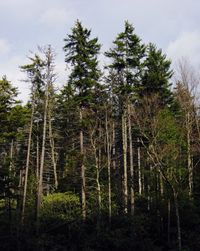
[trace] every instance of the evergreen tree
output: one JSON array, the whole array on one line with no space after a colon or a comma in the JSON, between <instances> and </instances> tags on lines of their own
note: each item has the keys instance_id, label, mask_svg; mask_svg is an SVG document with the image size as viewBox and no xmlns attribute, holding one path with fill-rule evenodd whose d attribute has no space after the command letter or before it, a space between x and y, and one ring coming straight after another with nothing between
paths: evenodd
<instances>
[{"instance_id":1,"label":"evergreen tree","mask_svg":"<svg viewBox=\"0 0 200 251\"><path fill-rule=\"evenodd\" d=\"M72 71L69 78L69 83L72 87L77 96L77 101L80 106L88 105L92 99L95 86L99 85L100 71L98 68L98 64L97 55L99 54L100 46L97 38L90 39L91 31L83 27L80 21L77 21L72 29L72 34L70 34L64 39L65 43L64 49L65 53L65 62L72 66Z\"/></svg>"},{"instance_id":2,"label":"evergreen tree","mask_svg":"<svg viewBox=\"0 0 200 251\"><path fill-rule=\"evenodd\" d=\"M11 84L7 79L5 75L0 82L0 119L1 123L0 132L0 142L4 140L11 132L12 128L10 126L10 114L13 107L16 103L17 89L11 85Z\"/></svg>"},{"instance_id":3,"label":"evergreen tree","mask_svg":"<svg viewBox=\"0 0 200 251\"><path fill-rule=\"evenodd\" d=\"M125 100L128 95L132 95L136 89L136 88L140 82L141 73L142 67L142 60L145 54L145 46L141 43L141 39L134 33L134 29L132 25L126 20L125 25L124 32L118 34L117 38L113 41L114 47L104 54L111 59L111 64L107 66L111 71L110 77L115 78L112 88L113 88L113 93L120 97L119 99Z\"/></svg>"},{"instance_id":4,"label":"evergreen tree","mask_svg":"<svg viewBox=\"0 0 200 251\"><path fill-rule=\"evenodd\" d=\"M124 31L119 34L116 39L113 43L114 47L104 54L111 59L111 64L107 67L110 73L108 77L108 81L111 85L113 96L115 101L117 105L116 109L118 120L121 120L121 137L119 140L119 155L123 155L123 159L121 165L123 169L122 186L123 196L124 212L127 213L128 209L128 169L127 165L128 143L128 136L130 142L129 146L130 150L129 149L130 155L131 189L131 211L133 212L134 203L133 178L133 169L132 142L131 115L131 109L132 103L136 98L136 91L141 79L142 63L143 58L145 54L145 46L141 44L141 40L134 32L133 26L126 21ZM129 125L129 134L128 131L128 123Z\"/></svg>"},{"instance_id":5,"label":"evergreen tree","mask_svg":"<svg viewBox=\"0 0 200 251\"><path fill-rule=\"evenodd\" d=\"M91 107L91 103L94 103L95 91L99 84L100 72L98 68L98 63L97 56L99 52L100 48L100 44L98 44L98 39L96 38L90 39L91 31L83 27L80 21L77 21L72 29L72 33L70 34L64 39L65 43L64 49L65 53L65 62L71 65L72 71L70 75L68 84L74 92L74 96L78 106L79 112L79 116L80 126L79 130L80 144L80 155L81 181L82 185L81 186L82 213L84 220L86 217L86 188L85 165L85 147L83 129L84 123L86 120L85 114L88 114L87 110Z\"/></svg>"},{"instance_id":6,"label":"evergreen tree","mask_svg":"<svg viewBox=\"0 0 200 251\"><path fill-rule=\"evenodd\" d=\"M160 105L168 105L172 104L173 99L171 90L170 89L171 85L170 80L174 72L170 69L171 65L171 64L170 60L166 59L166 55L162 53L162 50L158 50L155 45L150 43L147 48L147 57L145 58L142 79L140 84L139 93L141 97L147 96L146 97L156 96L155 95L159 98L159 101Z\"/></svg>"}]
</instances>

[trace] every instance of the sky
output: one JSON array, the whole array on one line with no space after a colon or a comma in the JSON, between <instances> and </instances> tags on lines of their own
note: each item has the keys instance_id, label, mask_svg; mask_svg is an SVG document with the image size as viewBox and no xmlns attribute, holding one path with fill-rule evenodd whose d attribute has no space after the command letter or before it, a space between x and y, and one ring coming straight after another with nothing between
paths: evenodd
<instances>
[{"instance_id":1,"label":"sky","mask_svg":"<svg viewBox=\"0 0 200 251\"><path fill-rule=\"evenodd\" d=\"M200 65L200 0L0 0L0 77L6 75L8 80L20 91L19 98L24 101L28 101L29 87L27 83L22 81L26 76L20 71L19 66L29 62L27 58L30 54L30 51L37 52L37 45L44 46L50 43L56 52L56 71L58 75L57 83L59 87L66 82L68 74L64 60L64 53L62 49L64 45L63 39L71 32L71 29L77 19L81 21L84 26L92 30L92 37L98 37L99 41L102 45L101 56L102 64L104 63L103 52L112 47L112 42L118 33L122 32L124 28L124 21L127 20L135 26L135 31L145 44L151 42L166 53L168 58L172 60L173 65L183 57L188 59L197 69Z\"/></svg>"}]
</instances>

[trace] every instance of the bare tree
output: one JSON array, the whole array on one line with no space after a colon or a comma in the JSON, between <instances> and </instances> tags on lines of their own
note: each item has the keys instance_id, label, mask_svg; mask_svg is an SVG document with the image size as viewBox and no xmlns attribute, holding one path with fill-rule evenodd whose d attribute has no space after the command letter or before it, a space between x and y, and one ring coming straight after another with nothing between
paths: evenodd
<instances>
[{"instance_id":1,"label":"bare tree","mask_svg":"<svg viewBox=\"0 0 200 251\"><path fill-rule=\"evenodd\" d=\"M193 134L193 127L197 120L195 119L197 118L195 112L197 106L198 92L198 83L199 83L197 74L190 64L186 59L181 59L178 63L176 74L176 87L175 96L180 106L183 113L183 123L185 126L185 131L187 143L187 159L188 177L189 193L189 197L192 198L193 194L193 160L192 162L193 156L193 149L192 144L194 132Z\"/></svg>"},{"instance_id":2,"label":"bare tree","mask_svg":"<svg viewBox=\"0 0 200 251\"><path fill-rule=\"evenodd\" d=\"M80 145L81 163L81 178L82 182L81 187L81 196L82 210L82 214L83 220L86 220L86 185L85 170L84 159L85 159L84 142L84 138L82 126L83 120L83 110L80 106L80 122L81 126L80 131Z\"/></svg>"},{"instance_id":3,"label":"bare tree","mask_svg":"<svg viewBox=\"0 0 200 251\"><path fill-rule=\"evenodd\" d=\"M127 213L128 211L128 184L127 167L127 112L125 108L122 115L122 138L123 156L123 184L124 202L124 212Z\"/></svg>"},{"instance_id":4,"label":"bare tree","mask_svg":"<svg viewBox=\"0 0 200 251\"><path fill-rule=\"evenodd\" d=\"M129 153L130 171L131 181L130 188L131 210L131 214L134 215L135 207L135 197L134 180L134 173L133 156L133 148L132 131L132 120L131 122L132 114L132 107L129 103L128 108L128 129L129 147Z\"/></svg>"},{"instance_id":5,"label":"bare tree","mask_svg":"<svg viewBox=\"0 0 200 251\"><path fill-rule=\"evenodd\" d=\"M178 198L179 192L179 188L183 178L178 170L177 164L179 157L179 144L181 143L176 138L175 133L171 140L170 135L171 126L176 127L175 121L168 111L167 109L163 109L158 106L157 97L155 94L150 97L146 97L143 99L143 103L141 107L134 110L134 118L137 125L140 131L141 135L148 143L147 145L141 138L141 142L158 175L160 174L166 186L168 186L171 190L173 195L177 226L177 234L178 250L181 251L182 245L181 235L180 216ZM168 140L164 141L159 137L162 137L162 133L166 134L169 130ZM167 159L171 159L170 160L172 164L168 164ZM180 128L177 128L177 134ZM148 123L148 131L146 129Z\"/></svg>"},{"instance_id":6,"label":"bare tree","mask_svg":"<svg viewBox=\"0 0 200 251\"><path fill-rule=\"evenodd\" d=\"M106 135L106 142L107 148L106 146L107 156L107 163L108 181L108 199L109 217L109 223L111 223L112 210L112 206L111 189L111 158L112 142L112 138L111 131L109 127L108 115L108 111L106 107L105 125Z\"/></svg>"},{"instance_id":7,"label":"bare tree","mask_svg":"<svg viewBox=\"0 0 200 251\"><path fill-rule=\"evenodd\" d=\"M41 154L40 159L39 178L37 196L37 211L36 209L37 217L37 228L39 228L39 221L41 204L42 200L43 190L43 175L45 160L45 150L46 146L47 130L48 110L50 94L50 89L53 83L55 78L54 69L54 54L50 45L48 48L41 49L41 52L44 54L45 58L44 60L45 64L44 73L43 78L44 76L45 90L44 110L43 117L43 128L42 139Z\"/></svg>"}]
</instances>

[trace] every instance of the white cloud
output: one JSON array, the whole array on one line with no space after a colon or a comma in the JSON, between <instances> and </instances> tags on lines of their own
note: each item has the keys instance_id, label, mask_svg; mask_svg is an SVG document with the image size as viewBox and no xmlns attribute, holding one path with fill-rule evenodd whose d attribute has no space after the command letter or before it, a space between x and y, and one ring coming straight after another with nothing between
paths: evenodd
<instances>
[{"instance_id":1,"label":"white cloud","mask_svg":"<svg viewBox=\"0 0 200 251\"><path fill-rule=\"evenodd\" d=\"M60 89L67 81L68 75L69 75L69 71L66 66L66 63L64 61L56 60L55 68L55 72L57 75L57 80L55 84L56 84L56 88Z\"/></svg>"},{"instance_id":2,"label":"white cloud","mask_svg":"<svg viewBox=\"0 0 200 251\"><path fill-rule=\"evenodd\" d=\"M167 55L175 62L183 57L189 59L193 65L198 66L200 65L200 31L193 31L189 32L184 32L175 40L169 43L169 45L167 49Z\"/></svg>"},{"instance_id":3,"label":"white cloud","mask_svg":"<svg viewBox=\"0 0 200 251\"><path fill-rule=\"evenodd\" d=\"M0 39L0 54L5 54L9 52L10 50L10 44L8 43L9 42L4 39Z\"/></svg>"},{"instance_id":4,"label":"white cloud","mask_svg":"<svg viewBox=\"0 0 200 251\"><path fill-rule=\"evenodd\" d=\"M72 10L66 11L65 9L57 8L51 8L53 9L49 9L45 11L44 11L40 18L40 22L43 24L53 26L51 25L55 26L59 24L64 24L71 20L74 14Z\"/></svg>"},{"instance_id":5,"label":"white cloud","mask_svg":"<svg viewBox=\"0 0 200 251\"><path fill-rule=\"evenodd\" d=\"M19 99L24 101L25 102L28 100L30 91L30 87L28 83L21 81L24 80L26 77L26 75L20 71L19 67L20 65L24 65L27 61L26 57L18 56L14 56L12 57L6 61L0 63L0 78L4 75L6 75L8 80L11 81L12 85L18 88L19 94Z\"/></svg>"}]
</instances>

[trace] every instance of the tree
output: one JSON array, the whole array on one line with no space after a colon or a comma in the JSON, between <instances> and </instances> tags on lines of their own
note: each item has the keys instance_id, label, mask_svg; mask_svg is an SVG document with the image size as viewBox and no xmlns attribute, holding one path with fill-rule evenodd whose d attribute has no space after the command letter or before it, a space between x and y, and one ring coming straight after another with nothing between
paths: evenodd
<instances>
[{"instance_id":1,"label":"tree","mask_svg":"<svg viewBox=\"0 0 200 251\"><path fill-rule=\"evenodd\" d=\"M43 49L44 59L44 73L43 80L45 87L44 105L43 120L43 121L42 144L40 160L39 177L37 199L37 216L38 224L39 226L39 221L41 205L42 201L43 189L43 177L45 158L46 141L47 137L47 127L49 130L50 142L53 165L54 174L56 182L57 182L57 177L55 164L54 147L54 141L52 133L51 120L51 116L50 109L48 109L50 105L50 91L52 91L53 84L55 80L54 65L54 54L50 45L48 47ZM48 126L48 118L49 120L49 129ZM49 110L49 115L48 113Z\"/></svg>"},{"instance_id":2,"label":"tree","mask_svg":"<svg viewBox=\"0 0 200 251\"><path fill-rule=\"evenodd\" d=\"M177 242L180 251L182 246L181 235L180 218L179 203L178 199L180 195L180 191L184 189L183 185L185 181L186 176L185 167L183 166L184 160L180 154L183 150L185 143L181 128L179 124L177 123L176 118L173 113L168 107L162 109L159 105L159 97L157 101L157 96L155 96L154 99L151 96L151 100L146 100L146 104L142 111L135 111L134 116L136 122L140 130L140 132L143 137L142 144L146 151L151 163L157 174L159 174L164 182L164 187L166 195L170 197L170 190L173 195L176 219L177 227ZM156 111L152 117L151 104L158 109ZM159 177L158 184L158 187L161 186ZM143 113L143 117L139 117L141 113ZM160 205L161 201L158 202ZM157 209L159 206L157 204Z\"/></svg>"},{"instance_id":3,"label":"tree","mask_svg":"<svg viewBox=\"0 0 200 251\"><path fill-rule=\"evenodd\" d=\"M8 137L10 132L10 124L9 119L10 113L14 105L16 105L16 103L17 89L13 87L9 81L7 80L6 76L2 76L4 77L0 80L0 119L1 123L0 132L0 141L2 141Z\"/></svg>"},{"instance_id":4,"label":"tree","mask_svg":"<svg viewBox=\"0 0 200 251\"><path fill-rule=\"evenodd\" d=\"M128 211L128 178L127 157L128 143L127 145L128 137L128 124L129 126L129 136L130 146L129 144L130 152L130 170L132 176L131 178L132 182L131 187L131 197L132 213L134 210L134 200L133 177L134 171L133 171L132 134L131 123L130 110L130 106L133 101L136 97L136 89L140 81L142 66L142 60L144 56L145 52L145 46L141 42L140 38L135 34L133 26L126 21L124 31L118 35L116 39L113 43L114 47L104 54L111 59L111 64L107 66L110 70L110 74L108 80L110 79L113 84L112 87L113 94L116 99L118 104L118 108L117 108L121 118L121 133L122 141L123 163L123 183L124 205L124 212L127 213Z\"/></svg>"},{"instance_id":5,"label":"tree","mask_svg":"<svg viewBox=\"0 0 200 251\"><path fill-rule=\"evenodd\" d=\"M27 154L26 159L25 176L23 189L22 210L21 217L22 225L24 221L27 193L27 189L29 172L30 159L31 149L32 138L33 128L34 117L36 108L36 103L38 98L41 91L41 88L43 84L42 76L42 72L44 65L44 63L39 56L35 54L34 57L29 57L31 63L23 66L21 66L22 71L26 72L27 74L28 80L26 81L30 81L32 85L31 88L31 114L28 138Z\"/></svg>"},{"instance_id":6,"label":"tree","mask_svg":"<svg viewBox=\"0 0 200 251\"><path fill-rule=\"evenodd\" d=\"M142 80L140 84L139 93L140 97L155 95L156 94L159 98L160 105L163 106L172 104L173 99L172 92L170 89L171 85L170 80L173 74L173 71L169 68L171 68L171 64L170 60L167 59L165 54L163 54L161 49L157 49L155 45L150 43L147 48L147 55L144 62L144 68L142 76Z\"/></svg>"},{"instance_id":7,"label":"tree","mask_svg":"<svg viewBox=\"0 0 200 251\"><path fill-rule=\"evenodd\" d=\"M193 198L194 182L194 171L196 166L195 159L198 154L198 142L197 138L199 138L198 105L199 107L198 94L198 90L199 78L196 72L186 59L181 59L178 63L176 71L176 84L174 93L179 117L179 121L182 125L182 129L186 139L187 144L186 145L186 149L188 176L188 193L191 200Z\"/></svg>"},{"instance_id":8,"label":"tree","mask_svg":"<svg viewBox=\"0 0 200 251\"><path fill-rule=\"evenodd\" d=\"M73 86L71 87L75 94L75 98L77 102L79 109L80 131L80 145L81 167L81 178L82 182L81 189L82 211L83 219L87 218L86 217L86 189L85 166L85 160L84 137L83 130L84 114L84 110L90 107L90 103L93 102L95 88L98 84L100 76L100 72L98 68L98 63L97 56L100 49L100 45L97 38L90 39L91 31L83 27L80 21L77 21L72 29L72 33L70 34L64 39L65 43L64 49L65 53L65 63L72 65L72 71L70 75L68 85Z\"/></svg>"},{"instance_id":9,"label":"tree","mask_svg":"<svg viewBox=\"0 0 200 251\"><path fill-rule=\"evenodd\" d=\"M57 178L55 158L55 151L53 134L52 129L52 115L53 105L52 101L53 97L53 85L55 80L54 65L54 55L51 46L49 46L45 48L39 48L39 53L34 55L33 57L29 57L31 63L21 67L22 70L27 73L28 77L28 81L30 81L32 85L31 100L31 114L29 130L28 137L28 141L26 163L24 185L22 208L22 221L23 223L26 202L28 179L31 154L31 147L36 146L36 166L34 162L32 173L34 173L35 178L38 183L37 190L37 205L36 212L38 224L39 226L39 218L41 203L43 192L43 185L44 181L43 179L44 167L47 160L45 158L45 153L47 150L47 133L49 130L49 138L51 153L50 152L53 167L55 182L57 186ZM42 122L43 125L39 127L39 122ZM35 141L34 134L36 134L36 144ZM41 144L40 146L39 138L41 138ZM34 130L37 133L33 133ZM41 154L39 153L41 149Z\"/></svg>"}]
</instances>

